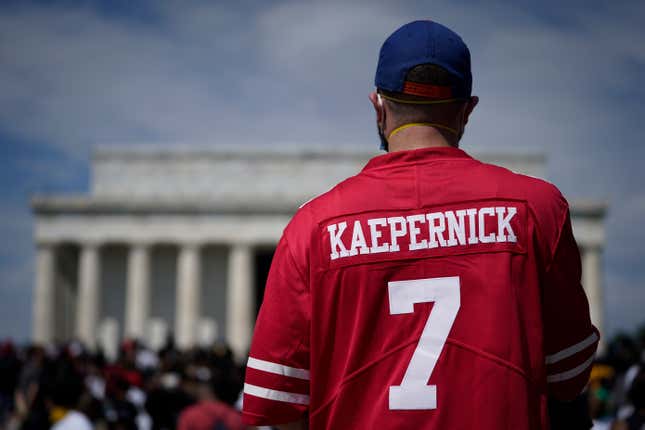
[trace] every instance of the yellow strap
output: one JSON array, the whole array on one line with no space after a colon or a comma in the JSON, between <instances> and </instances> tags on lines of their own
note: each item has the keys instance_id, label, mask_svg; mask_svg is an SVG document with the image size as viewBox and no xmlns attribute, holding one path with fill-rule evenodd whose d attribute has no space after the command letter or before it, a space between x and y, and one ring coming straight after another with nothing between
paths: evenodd
<instances>
[{"instance_id":1,"label":"yellow strap","mask_svg":"<svg viewBox=\"0 0 645 430\"><path fill-rule=\"evenodd\" d=\"M462 101L465 99L460 98L456 98L437 100L409 100L401 99L389 96L384 94L379 94L384 98L396 102L406 104L418 104L423 105L440 104L449 103L457 101Z\"/></svg>"},{"instance_id":2,"label":"yellow strap","mask_svg":"<svg viewBox=\"0 0 645 430\"><path fill-rule=\"evenodd\" d=\"M422 122L417 123L410 123L402 125L392 130L388 136L388 140L395 134L407 128L415 126L421 126L434 127L446 130L456 135L459 135L456 129L441 124Z\"/></svg>"}]
</instances>

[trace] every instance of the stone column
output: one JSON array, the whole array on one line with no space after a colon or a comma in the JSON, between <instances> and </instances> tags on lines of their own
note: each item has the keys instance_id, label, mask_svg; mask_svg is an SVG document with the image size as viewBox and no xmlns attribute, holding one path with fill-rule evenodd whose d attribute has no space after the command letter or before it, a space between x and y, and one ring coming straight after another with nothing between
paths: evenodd
<instances>
[{"instance_id":1,"label":"stone column","mask_svg":"<svg viewBox=\"0 0 645 430\"><path fill-rule=\"evenodd\" d=\"M604 301L602 286L601 247L595 246L587 246L583 248L582 257L582 281L589 301L591 318L595 326L599 329L601 333L604 333L604 311L603 307Z\"/></svg>"},{"instance_id":2,"label":"stone column","mask_svg":"<svg viewBox=\"0 0 645 430\"><path fill-rule=\"evenodd\" d=\"M226 310L227 314L226 333L227 340L237 360L242 360L247 354L251 339L254 322L254 269L252 248L246 244L234 244L230 250L228 266L227 305Z\"/></svg>"},{"instance_id":3,"label":"stone column","mask_svg":"<svg viewBox=\"0 0 645 430\"><path fill-rule=\"evenodd\" d=\"M79 283L79 289L77 299L77 306L76 333L79 339L92 349L96 348L97 330L97 324L99 312L99 288L100 264L99 247L95 244L82 244L79 262L79 273L78 277Z\"/></svg>"},{"instance_id":4,"label":"stone column","mask_svg":"<svg viewBox=\"0 0 645 430\"><path fill-rule=\"evenodd\" d=\"M51 244L38 244L36 255L36 273L33 308L33 341L41 344L51 342L53 339L54 330L55 284L55 247Z\"/></svg>"},{"instance_id":5,"label":"stone column","mask_svg":"<svg viewBox=\"0 0 645 430\"><path fill-rule=\"evenodd\" d=\"M180 247L178 258L177 279L175 334L178 348L189 348L194 346L197 327L200 311L199 301L200 297L201 271L200 250L198 246L194 244L186 244Z\"/></svg>"},{"instance_id":6,"label":"stone column","mask_svg":"<svg viewBox=\"0 0 645 430\"><path fill-rule=\"evenodd\" d=\"M142 339L145 334L146 324L148 319L150 296L150 258L148 245L143 244L133 244L129 251L127 270L127 275L125 321L125 336L131 338Z\"/></svg>"}]
</instances>

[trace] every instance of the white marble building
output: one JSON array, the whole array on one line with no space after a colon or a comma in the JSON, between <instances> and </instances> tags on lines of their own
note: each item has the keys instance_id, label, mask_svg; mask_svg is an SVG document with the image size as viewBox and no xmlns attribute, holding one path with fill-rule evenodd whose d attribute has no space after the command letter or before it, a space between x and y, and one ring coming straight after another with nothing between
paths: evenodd
<instances>
[{"instance_id":1,"label":"white marble building","mask_svg":"<svg viewBox=\"0 0 645 430\"><path fill-rule=\"evenodd\" d=\"M272 252L284 227L298 206L343 179L356 173L375 152L355 148L225 147L112 147L97 148L93 158L91 189L88 196L40 196L34 198L36 256L36 278L32 338L40 343L77 337L92 347L100 343L110 355L114 354L117 342L124 337L137 337L154 347L159 347L168 331L173 332L179 346L186 347L220 338L229 342L238 357L242 357L247 349ZM591 303L592 317L601 330L603 310L601 256L604 240L604 204L572 201L573 228L583 255L583 280ZM501 153L483 155L478 158L527 174L543 177L545 160L541 155L516 155Z\"/></svg>"}]
</instances>

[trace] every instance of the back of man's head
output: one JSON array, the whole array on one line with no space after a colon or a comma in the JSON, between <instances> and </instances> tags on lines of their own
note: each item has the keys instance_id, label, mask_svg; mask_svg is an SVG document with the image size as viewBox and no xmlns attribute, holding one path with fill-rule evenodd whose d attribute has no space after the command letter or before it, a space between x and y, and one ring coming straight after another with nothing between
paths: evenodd
<instances>
[{"instance_id":1,"label":"back of man's head","mask_svg":"<svg viewBox=\"0 0 645 430\"><path fill-rule=\"evenodd\" d=\"M389 149L389 139L399 132L413 126L432 127L443 135L443 142L457 147L470 113L477 103L477 98L471 96L472 88L472 76L470 66L470 52L460 36L445 26L429 20L422 20L408 23L399 28L388 37L381 47L375 78L377 93L370 96L377 112L377 120L383 149Z\"/></svg>"},{"instance_id":2,"label":"back of man's head","mask_svg":"<svg viewBox=\"0 0 645 430\"><path fill-rule=\"evenodd\" d=\"M403 124L414 123L446 123L453 124L458 118L459 113L466 101L465 99L451 100L444 103L426 103L429 98L404 93L385 90L379 88L378 93L382 95L390 110L393 127L398 127ZM405 78L406 82L438 87L451 87L459 84L458 79L443 67L435 64L424 64L413 67L409 70Z\"/></svg>"}]
</instances>

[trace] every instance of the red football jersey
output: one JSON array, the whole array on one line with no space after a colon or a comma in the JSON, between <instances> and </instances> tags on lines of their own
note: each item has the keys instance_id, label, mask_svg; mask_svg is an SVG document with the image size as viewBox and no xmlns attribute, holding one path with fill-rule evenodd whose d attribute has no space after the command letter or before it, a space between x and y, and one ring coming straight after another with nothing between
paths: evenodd
<instances>
[{"instance_id":1,"label":"red football jersey","mask_svg":"<svg viewBox=\"0 0 645 430\"><path fill-rule=\"evenodd\" d=\"M293 422L308 416L310 429L547 429L546 395L564 399L575 397L586 383L599 337L590 320L587 300L580 282L580 257L571 229L567 202L552 184L477 161L457 148L430 148L390 153L373 158L361 172L300 208L286 229L275 253L255 330L246 372L243 415L248 424L265 425Z\"/></svg>"}]
</instances>

